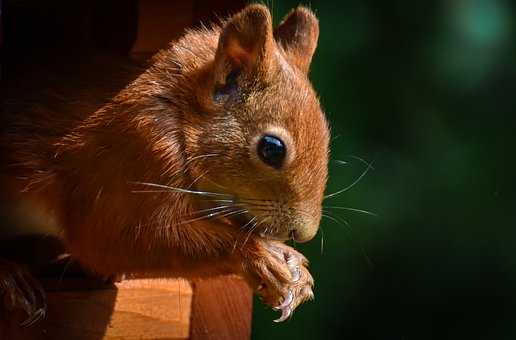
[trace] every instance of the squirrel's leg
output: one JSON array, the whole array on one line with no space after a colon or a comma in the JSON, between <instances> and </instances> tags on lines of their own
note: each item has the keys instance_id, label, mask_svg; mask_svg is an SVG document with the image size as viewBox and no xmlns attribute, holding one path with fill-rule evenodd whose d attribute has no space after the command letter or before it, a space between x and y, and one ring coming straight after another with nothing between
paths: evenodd
<instances>
[{"instance_id":1,"label":"squirrel's leg","mask_svg":"<svg viewBox=\"0 0 516 340\"><path fill-rule=\"evenodd\" d=\"M21 311L25 313L26 317L24 321L20 323L20 326L29 327L45 317L47 307L45 293L42 287L22 265L4 260L0 258L0 310L4 311L0 315L9 315L17 311Z\"/></svg>"}]
</instances>

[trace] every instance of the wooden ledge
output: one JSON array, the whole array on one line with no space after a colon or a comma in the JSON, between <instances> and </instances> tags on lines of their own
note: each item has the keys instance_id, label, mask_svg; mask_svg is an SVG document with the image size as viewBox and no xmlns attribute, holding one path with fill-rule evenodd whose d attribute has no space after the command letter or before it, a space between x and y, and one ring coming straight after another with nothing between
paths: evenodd
<instances>
[{"instance_id":1,"label":"wooden ledge","mask_svg":"<svg viewBox=\"0 0 516 340\"><path fill-rule=\"evenodd\" d=\"M22 315L18 315L9 322L0 322L0 339L82 339L86 340L111 339L249 339L251 330L252 304L252 293L244 281L230 276L190 282L183 280L160 279L128 280L112 285L92 289L90 285L73 282L69 284L73 289L60 288L59 290L47 289L48 311L47 318L31 328L21 328L17 326Z\"/></svg>"}]
</instances>

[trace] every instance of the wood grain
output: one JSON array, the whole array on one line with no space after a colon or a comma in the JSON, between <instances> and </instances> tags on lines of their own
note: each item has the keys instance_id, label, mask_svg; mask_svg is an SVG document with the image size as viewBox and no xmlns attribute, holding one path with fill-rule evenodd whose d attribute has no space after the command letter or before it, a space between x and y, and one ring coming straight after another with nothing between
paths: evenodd
<instances>
[{"instance_id":1,"label":"wood grain","mask_svg":"<svg viewBox=\"0 0 516 340\"><path fill-rule=\"evenodd\" d=\"M109 339L189 339L192 292L191 286L187 281L181 280L148 279L144 280L129 280L115 284L112 288L74 291L54 291L48 292L48 317L34 327L26 329L17 326L21 316L17 317L4 327L0 333L0 339L82 339L86 340Z\"/></svg>"},{"instance_id":2,"label":"wood grain","mask_svg":"<svg viewBox=\"0 0 516 340\"><path fill-rule=\"evenodd\" d=\"M48 313L46 319L30 328L21 328L17 325L26 317L20 313L13 315L0 315L0 339L4 340L67 339L92 340L108 339L112 340L153 339L195 339L240 340L250 339L252 312L252 292L244 281L234 275L191 282L174 279L150 279L126 280L117 284L104 285L84 279L72 279L56 282L46 282L48 303Z\"/></svg>"},{"instance_id":3,"label":"wood grain","mask_svg":"<svg viewBox=\"0 0 516 340\"><path fill-rule=\"evenodd\" d=\"M237 277L221 277L207 280L194 281L193 284L194 295L192 309L191 334L191 339L198 340L218 340L249 339L251 334L252 308L252 291L244 281Z\"/></svg>"}]
</instances>

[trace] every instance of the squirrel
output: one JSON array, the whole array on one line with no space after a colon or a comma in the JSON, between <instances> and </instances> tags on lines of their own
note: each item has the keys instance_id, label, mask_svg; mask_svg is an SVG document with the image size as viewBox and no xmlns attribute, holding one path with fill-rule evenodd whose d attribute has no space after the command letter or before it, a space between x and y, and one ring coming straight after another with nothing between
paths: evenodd
<instances>
[{"instance_id":1,"label":"squirrel","mask_svg":"<svg viewBox=\"0 0 516 340\"><path fill-rule=\"evenodd\" d=\"M313 281L305 256L283 242L290 240L305 242L316 236L321 218L321 207L327 179L329 144L329 127L316 94L308 78L310 64L317 45L320 24L313 12L303 6L292 10L274 30L268 7L254 3L220 24L187 31L184 36L156 55L147 69L110 99L97 105L81 105L55 93L55 100L66 104L36 105L30 109L17 110L4 106L6 117L12 116L2 138L16 198L44 208L57 223L68 252L89 270L102 275L122 274L193 278L230 274L241 275L266 303L282 313L277 321L286 321L299 304L313 297ZM30 324L45 314L44 294L28 273L17 271L13 263L0 260L0 287L10 308L23 308L30 316Z\"/></svg>"}]
</instances>

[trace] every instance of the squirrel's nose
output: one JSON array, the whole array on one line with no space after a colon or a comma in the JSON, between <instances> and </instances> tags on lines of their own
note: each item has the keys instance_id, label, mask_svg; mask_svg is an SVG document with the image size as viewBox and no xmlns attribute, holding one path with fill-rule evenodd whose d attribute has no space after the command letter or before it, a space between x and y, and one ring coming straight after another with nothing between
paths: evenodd
<instances>
[{"instance_id":1,"label":"squirrel's nose","mask_svg":"<svg viewBox=\"0 0 516 340\"><path fill-rule=\"evenodd\" d=\"M291 240L292 239L296 242L302 243L307 242L314 238L317 233L318 227L319 226L308 225L310 226L299 227L291 231L289 235Z\"/></svg>"}]
</instances>

